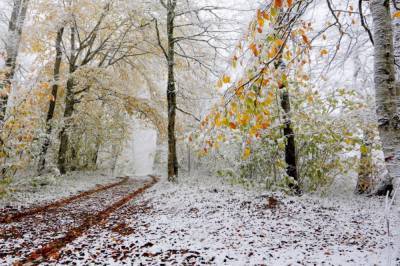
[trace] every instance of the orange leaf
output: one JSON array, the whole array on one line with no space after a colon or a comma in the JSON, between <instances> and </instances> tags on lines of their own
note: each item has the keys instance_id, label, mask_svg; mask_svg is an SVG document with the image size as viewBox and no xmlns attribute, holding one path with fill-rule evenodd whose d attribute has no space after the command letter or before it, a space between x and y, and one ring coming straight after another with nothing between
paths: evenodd
<instances>
[{"instance_id":1,"label":"orange leaf","mask_svg":"<svg viewBox=\"0 0 400 266\"><path fill-rule=\"evenodd\" d=\"M253 44L250 44L250 48L255 56L258 56L259 54L259 52L255 43L251 43Z\"/></svg>"},{"instance_id":2,"label":"orange leaf","mask_svg":"<svg viewBox=\"0 0 400 266\"><path fill-rule=\"evenodd\" d=\"M293 0L287 0L288 7L291 7L293 3Z\"/></svg>"},{"instance_id":3,"label":"orange leaf","mask_svg":"<svg viewBox=\"0 0 400 266\"><path fill-rule=\"evenodd\" d=\"M264 19L262 16L258 18L258 23L261 28L264 26Z\"/></svg>"},{"instance_id":4,"label":"orange leaf","mask_svg":"<svg viewBox=\"0 0 400 266\"><path fill-rule=\"evenodd\" d=\"M309 46L310 46L310 42L308 38L304 33L302 36L302 38L304 42L305 43Z\"/></svg>"},{"instance_id":5,"label":"orange leaf","mask_svg":"<svg viewBox=\"0 0 400 266\"><path fill-rule=\"evenodd\" d=\"M261 124L261 128L264 129L265 129L269 128L270 124L270 122L269 121L265 121L265 122Z\"/></svg>"},{"instance_id":6,"label":"orange leaf","mask_svg":"<svg viewBox=\"0 0 400 266\"><path fill-rule=\"evenodd\" d=\"M274 3L274 7L277 8L282 8L283 4L283 1L281 0L275 0Z\"/></svg>"},{"instance_id":7,"label":"orange leaf","mask_svg":"<svg viewBox=\"0 0 400 266\"><path fill-rule=\"evenodd\" d=\"M280 39L277 39L275 42L276 46L281 47L284 43L284 41Z\"/></svg>"},{"instance_id":8,"label":"orange leaf","mask_svg":"<svg viewBox=\"0 0 400 266\"><path fill-rule=\"evenodd\" d=\"M231 129L236 129L237 127L235 123L231 122L230 123L229 125Z\"/></svg>"}]
</instances>

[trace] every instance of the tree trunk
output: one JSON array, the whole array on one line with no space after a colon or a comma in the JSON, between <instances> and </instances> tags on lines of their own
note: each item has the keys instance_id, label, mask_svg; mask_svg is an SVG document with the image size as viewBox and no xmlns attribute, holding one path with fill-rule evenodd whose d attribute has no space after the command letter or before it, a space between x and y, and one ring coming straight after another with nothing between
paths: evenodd
<instances>
[{"instance_id":1,"label":"tree trunk","mask_svg":"<svg viewBox=\"0 0 400 266\"><path fill-rule=\"evenodd\" d=\"M67 170L67 153L69 144L68 127L69 119L72 115L74 110L74 94L73 90L74 86L74 80L72 76L76 69L75 66L75 28L71 26L71 34L70 38L71 46L71 51L69 69L69 73L70 77L68 79L66 89L65 108L63 117L64 121L64 125L60 133L60 143L58 155L58 167L61 174L65 174Z\"/></svg>"},{"instance_id":2,"label":"tree trunk","mask_svg":"<svg viewBox=\"0 0 400 266\"><path fill-rule=\"evenodd\" d=\"M174 71L174 67L175 63L174 58L175 53L174 48L175 43L174 34L174 24L175 12L176 0L168 0L167 13L167 23L168 45L167 51L168 75L167 95L168 113L168 181L176 181L178 174L178 165L176 149L175 124L176 114L176 93Z\"/></svg>"},{"instance_id":3,"label":"tree trunk","mask_svg":"<svg viewBox=\"0 0 400 266\"><path fill-rule=\"evenodd\" d=\"M12 81L14 77L16 68L16 62L18 55L20 45L22 30L26 15L28 6L29 0L14 0L14 3L11 16L9 23L8 30L8 39L6 43L6 48L7 56L6 60L5 65L7 69L3 83L3 89L6 92L2 94L0 98L0 122L3 122L6 114L7 107L9 95L11 88Z\"/></svg>"},{"instance_id":4,"label":"tree trunk","mask_svg":"<svg viewBox=\"0 0 400 266\"><path fill-rule=\"evenodd\" d=\"M396 65L396 80L399 81L400 79L400 19L393 19L392 28L393 26L394 45L394 53ZM397 7L398 6L400 6L400 0L396 0ZM394 13L396 11L394 7L393 9Z\"/></svg>"},{"instance_id":5,"label":"tree trunk","mask_svg":"<svg viewBox=\"0 0 400 266\"><path fill-rule=\"evenodd\" d=\"M281 106L284 112L284 135L286 140L285 149L285 160L287 167L286 171L288 176L292 177L296 183L289 185L290 189L296 194L301 194L299 183L299 178L297 168L296 152L295 137L294 130L293 132L290 116L291 109L289 93L287 89L283 87L281 95Z\"/></svg>"},{"instance_id":6,"label":"tree trunk","mask_svg":"<svg viewBox=\"0 0 400 266\"><path fill-rule=\"evenodd\" d=\"M360 194L366 193L371 191L373 180L373 168L372 155L373 135L371 131L367 129L363 131L363 142L360 148L360 160L359 164L358 177L355 193Z\"/></svg>"},{"instance_id":7,"label":"tree trunk","mask_svg":"<svg viewBox=\"0 0 400 266\"><path fill-rule=\"evenodd\" d=\"M371 0L370 7L373 20L374 28L373 34L375 43L374 70L374 78L376 97L376 110L380 137L387 168L388 172L374 193L377 195L385 194L393 188L393 179L398 177L400 170L399 164L400 154L400 120L397 111L397 92L395 78L393 43L393 38L390 9L390 0Z\"/></svg>"},{"instance_id":8,"label":"tree trunk","mask_svg":"<svg viewBox=\"0 0 400 266\"><path fill-rule=\"evenodd\" d=\"M51 120L53 119L54 115L57 97L57 94L59 86L59 82L60 70L62 59L62 46L61 46L64 29L65 28L61 28L57 33L56 44L55 43L56 51L56 58L54 68L52 92L51 91L52 98L49 103L49 108L47 113L46 122L46 137L42 146L41 152L39 158L38 172L41 174L45 167L45 160L48 148L50 144L50 136L52 131Z\"/></svg>"},{"instance_id":9,"label":"tree trunk","mask_svg":"<svg viewBox=\"0 0 400 266\"><path fill-rule=\"evenodd\" d=\"M374 165L372 160L373 156L372 151L373 151L374 135L374 129L370 129L376 125L374 123L370 123L371 119L369 114L367 113L362 116L364 125L363 132L363 138L362 143L360 147L360 157L358 169L358 176L357 183L355 189L355 194L360 194L369 193L373 187L373 183ZM367 80L363 78L361 84L359 81L359 75L362 69L362 64L360 58L360 56L357 51L353 59L354 66L356 66L353 71L353 88L360 87L364 88L368 87Z\"/></svg>"},{"instance_id":10,"label":"tree trunk","mask_svg":"<svg viewBox=\"0 0 400 266\"><path fill-rule=\"evenodd\" d=\"M60 171L61 174L65 174L67 170L67 153L69 144L68 127L69 127L68 123L69 123L68 119L72 116L74 109L73 91L72 90L74 86L74 83L73 78L70 77L67 82L66 93L66 100L64 113L63 117L64 119L64 123L65 123L60 133L60 145L58 155L58 167Z\"/></svg>"},{"instance_id":11,"label":"tree trunk","mask_svg":"<svg viewBox=\"0 0 400 266\"><path fill-rule=\"evenodd\" d=\"M6 61L5 63L6 71L4 80L0 84L0 133L4 123L8 105L9 93L11 92L12 82L14 78L16 67L16 62L18 55L23 26L27 11L29 0L14 0L14 3L11 16L8 27L8 35L5 47L7 55ZM1 164L4 165L6 160L9 155L5 147L5 139L4 141L0 135L0 154ZM14 170L10 169L6 166L2 166L0 170L0 178L6 178L13 175ZM11 172L11 175L7 174Z\"/></svg>"}]
</instances>

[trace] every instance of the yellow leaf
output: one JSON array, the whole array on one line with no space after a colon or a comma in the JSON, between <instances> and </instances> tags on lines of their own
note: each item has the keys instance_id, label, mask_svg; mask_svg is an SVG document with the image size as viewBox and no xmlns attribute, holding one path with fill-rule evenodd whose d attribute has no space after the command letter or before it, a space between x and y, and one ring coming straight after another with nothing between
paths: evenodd
<instances>
[{"instance_id":1,"label":"yellow leaf","mask_svg":"<svg viewBox=\"0 0 400 266\"><path fill-rule=\"evenodd\" d=\"M320 52L321 56L327 55L329 53L327 49L322 49Z\"/></svg>"},{"instance_id":2,"label":"yellow leaf","mask_svg":"<svg viewBox=\"0 0 400 266\"><path fill-rule=\"evenodd\" d=\"M250 118L248 114L242 114L244 115L240 115L239 118L239 124L242 126L246 126L249 122Z\"/></svg>"},{"instance_id":3,"label":"yellow leaf","mask_svg":"<svg viewBox=\"0 0 400 266\"><path fill-rule=\"evenodd\" d=\"M218 80L217 84L217 88L222 88L223 85L223 81L222 80Z\"/></svg>"},{"instance_id":4,"label":"yellow leaf","mask_svg":"<svg viewBox=\"0 0 400 266\"><path fill-rule=\"evenodd\" d=\"M231 80L229 76L225 75L223 77L223 83L230 83Z\"/></svg>"},{"instance_id":5,"label":"yellow leaf","mask_svg":"<svg viewBox=\"0 0 400 266\"><path fill-rule=\"evenodd\" d=\"M228 126L229 126L229 122L228 118L224 117L221 122L223 124L221 125Z\"/></svg>"},{"instance_id":6,"label":"yellow leaf","mask_svg":"<svg viewBox=\"0 0 400 266\"><path fill-rule=\"evenodd\" d=\"M249 158L251 153L251 152L250 148L245 148L244 152L243 153L243 159L245 159L245 160Z\"/></svg>"},{"instance_id":7,"label":"yellow leaf","mask_svg":"<svg viewBox=\"0 0 400 266\"><path fill-rule=\"evenodd\" d=\"M32 52L37 53L41 52L43 49L43 48L40 42L36 41L32 44L31 48L32 50Z\"/></svg>"},{"instance_id":8,"label":"yellow leaf","mask_svg":"<svg viewBox=\"0 0 400 266\"><path fill-rule=\"evenodd\" d=\"M44 89L48 89L49 88L49 84L46 82L45 82L41 84L41 87Z\"/></svg>"},{"instance_id":9,"label":"yellow leaf","mask_svg":"<svg viewBox=\"0 0 400 266\"><path fill-rule=\"evenodd\" d=\"M250 136L252 136L252 137L256 135L258 130L258 128L256 124L255 126L251 127L251 129L249 131Z\"/></svg>"},{"instance_id":10,"label":"yellow leaf","mask_svg":"<svg viewBox=\"0 0 400 266\"><path fill-rule=\"evenodd\" d=\"M276 46L281 47L284 43L284 41L280 39L277 39L275 42Z\"/></svg>"},{"instance_id":11,"label":"yellow leaf","mask_svg":"<svg viewBox=\"0 0 400 266\"><path fill-rule=\"evenodd\" d=\"M220 118L220 114L218 113L215 117L215 118L214 122L216 127L220 127L222 124L222 122Z\"/></svg>"},{"instance_id":12,"label":"yellow leaf","mask_svg":"<svg viewBox=\"0 0 400 266\"><path fill-rule=\"evenodd\" d=\"M265 100L264 103L264 104L268 106L271 105L272 101L273 103L274 98L272 94L268 94L268 95Z\"/></svg>"},{"instance_id":13,"label":"yellow leaf","mask_svg":"<svg viewBox=\"0 0 400 266\"><path fill-rule=\"evenodd\" d=\"M346 144L351 145L355 142L351 139L349 138L346 138L345 141Z\"/></svg>"},{"instance_id":14,"label":"yellow leaf","mask_svg":"<svg viewBox=\"0 0 400 266\"><path fill-rule=\"evenodd\" d=\"M395 13L394 11L393 18L400 18L400 11L396 11Z\"/></svg>"}]
</instances>

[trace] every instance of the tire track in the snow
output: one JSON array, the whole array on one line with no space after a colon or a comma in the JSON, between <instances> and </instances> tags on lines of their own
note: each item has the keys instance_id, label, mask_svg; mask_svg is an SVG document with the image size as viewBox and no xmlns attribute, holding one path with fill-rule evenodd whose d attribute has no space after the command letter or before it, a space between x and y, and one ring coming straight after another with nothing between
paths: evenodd
<instances>
[{"instance_id":1,"label":"tire track in the snow","mask_svg":"<svg viewBox=\"0 0 400 266\"><path fill-rule=\"evenodd\" d=\"M144 184L148 180L145 178L135 178L119 185L81 198L47 212L42 212L28 216L18 222L0 224L0 264L24 259L35 250L44 246L55 239L64 237L68 231L82 224L88 216L98 213L107 208L111 204L121 199Z\"/></svg>"},{"instance_id":2,"label":"tire track in the snow","mask_svg":"<svg viewBox=\"0 0 400 266\"><path fill-rule=\"evenodd\" d=\"M115 182L107 185L103 185L97 188L85 191L73 196L61 199L46 205L31 208L18 212L14 213L10 213L0 216L0 223L11 223L20 221L24 217L30 216L44 212L47 212L54 209L59 208L84 197L118 186L127 182L130 177L123 177L122 181Z\"/></svg>"},{"instance_id":3,"label":"tire track in the snow","mask_svg":"<svg viewBox=\"0 0 400 266\"><path fill-rule=\"evenodd\" d=\"M87 230L93 226L105 223L109 216L118 209L136 197L144 193L148 189L158 182L159 178L155 176L151 176L151 181L146 183L140 188L128 194L124 197L115 202L111 205L99 212L93 214L86 217L82 224L70 229L63 237L52 240L41 248L37 249L29 254L26 258L20 261L14 263L14 265L22 265L32 263L37 264L44 261L51 259L57 259L59 255L59 251L69 243L73 241L84 234Z\"/></svg>"}]
</instances>

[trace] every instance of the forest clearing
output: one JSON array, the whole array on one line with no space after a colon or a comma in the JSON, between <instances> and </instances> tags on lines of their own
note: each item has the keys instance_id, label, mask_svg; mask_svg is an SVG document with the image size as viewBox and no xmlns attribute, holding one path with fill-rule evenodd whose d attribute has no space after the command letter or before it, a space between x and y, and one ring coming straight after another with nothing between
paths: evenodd
<instances>
[{"instance_id":1,"label":"forest clearing","mask_svg":"<svg viewBox=\"0 0 400 266\"><path fill-rule=\"evenodd\" d=\"M400 265L400 1L395 0L82 0L0 0L0 265L358 265Z\"/></svg>"}]
</instances>

